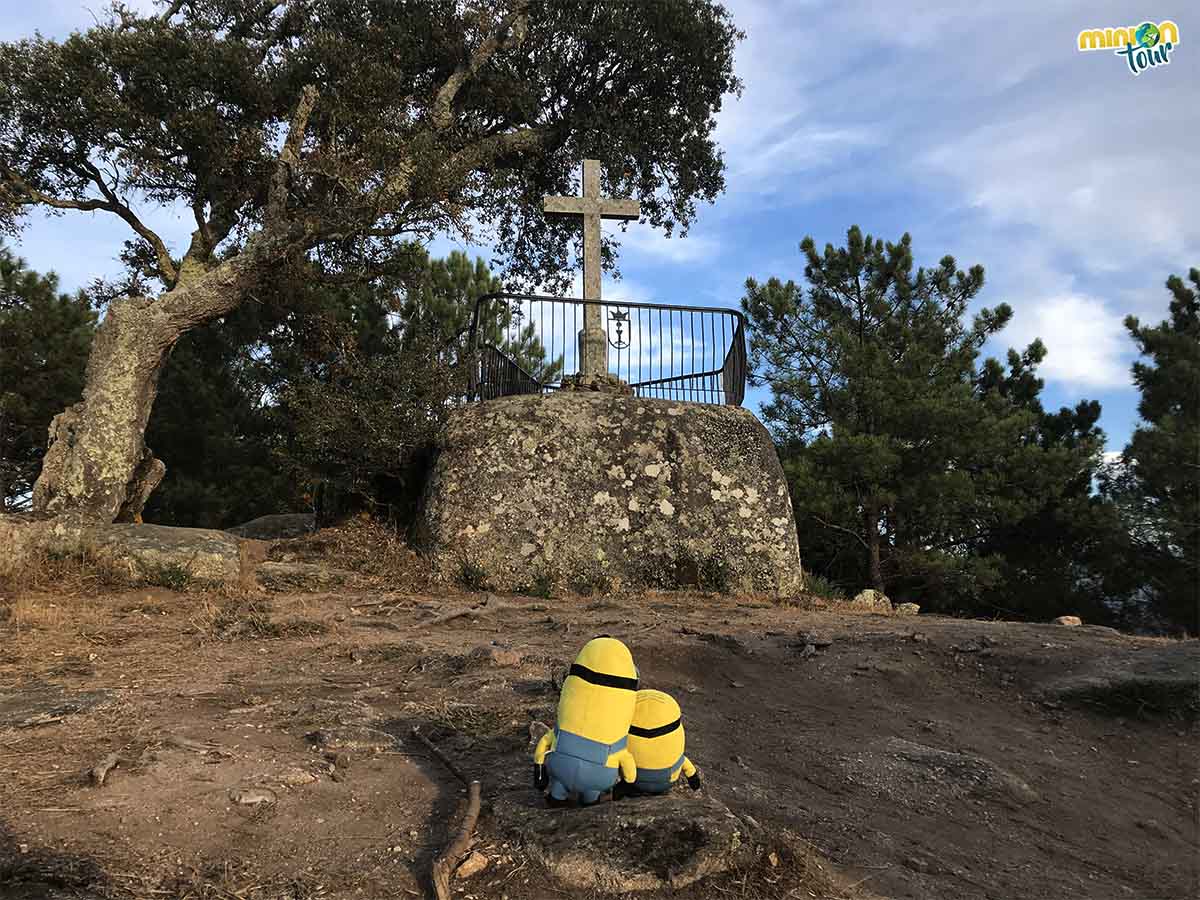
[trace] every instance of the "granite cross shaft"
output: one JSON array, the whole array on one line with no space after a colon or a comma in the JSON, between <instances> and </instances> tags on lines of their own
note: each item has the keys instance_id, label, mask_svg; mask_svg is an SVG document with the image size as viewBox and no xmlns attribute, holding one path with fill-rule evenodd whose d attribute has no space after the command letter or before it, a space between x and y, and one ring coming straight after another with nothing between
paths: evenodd
<instances>
[{"instance_id":1,"label":"granite cross shaft","mask_svg":"<svg viewBox=\"0 0 1200 900\"><path fill-rule=\"evenodd\" d=\"M588 301L599 301L601 297L601 219L633 220L640 216L640 204L635 200L600 197L600 164L598 160L583 160L583 197L544 197L544 212L549 215L582 215L583 227L583 300ZM601 308L597 302L585 303L584 328L579 334L580 374L586 377L607 374L607 336L602 323Z\"/></svg>"}]
</instances>

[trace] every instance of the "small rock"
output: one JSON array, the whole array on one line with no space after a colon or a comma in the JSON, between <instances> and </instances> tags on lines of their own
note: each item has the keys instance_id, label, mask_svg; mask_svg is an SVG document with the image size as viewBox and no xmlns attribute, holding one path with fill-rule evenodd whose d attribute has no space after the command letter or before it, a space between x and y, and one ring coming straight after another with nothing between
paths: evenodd
<instances>
[{"instance_id":1,"label":"small rock","mask_svg":"<svg viewBox=\"0 0 1200 900\"><path fill-rule=\"evenodd\" d=\"M896 605L894 609L897 615L917 615L920 611L920 605L913 603L907 602Z\"/></svg>"},{"instance_id":2,"label":"small rock","mask_svg":"<svg viewBox=\"0 0 1200 900\"><path fill-rule=\"evenodd\" d=\"M929 871L929 862L918 857L909 857L904 860L904 865L911 870L924 873Z\"/></svg>"},{"instance_id":3,"label":"small rock","mask_svg":"<svg viewBox=\"0 0 1200 900\"><path fill-rule=\"evenodd\" d=\"M924 633L916 632L910 635L910 640L916 643L927 643L929 640L928 636Z\"/></svg>"},{"instance_id":4,"label":"small rock","mask_svg":"<svg viewBox=\"0 0 1200 900\"><path fill-rule=\"evenodd\" d=\"M530 746L535 746L545 733L549 731L550 727L541 721L533 720L528 725Z\"/></svg>"},{"instance_id":5,"label":"small rock","mask_svg":"<svg viewBox=\"0 0 1200 900\"><path fill-rule=\"evenodd\" d=\"M489 859L482 853L478 851L473 851L459 866L456 872L456 877L460 879L468 879L484 871L489 866Z\"/></svg>"},{"instance_id":6,"label":"small rock","mask_svg":"<svg viewBox=\"0 0 1200 900\"><path fill-rule=\"evenodd\" d=\"M797 643L804 645L811 645L816 649L823 649L830 646L833 642L832 638L820 632L801 631L797 633Z\"/></svg>"},{"instance_id":7,"label":"small rock","mask_svg":"<svg viewBox=\"0 0 1200 900\"><path fill-rule=\"evenodd\" d=\"M273 804L278 800L275 792L266 788L232 788L229 792L229 798L233 803L244 806L256 806L266 804Z\"/></svg>"},{"instance_id":8,"label":"small rock","mask_svg":"<svg viewBox=\"0 0 1200 900\"><path fill-rule=\"evenodd\" d=\"M816 646L810 643L809 644L805 644L798 654L801 659L806 659L814 656L817 652Z\"/></svg>"},{"instance_id":9,"label":"small rock","mask_svg":"<svg viewBox=\"0 0 1200 900\"><path fill-rule=\"evenodd\" d=\"M883 614L891 614L893 610L892 605L888 597L881 592L871 589L867 589L856 595L850 603L852 607Z\"/></svg>"},{"instance_id":10,"label":"small rock","mask_svg":"<svg viewBox=\"0 0 1200 900\"><path fill-rule=\"evenodd\" d=\"M1071 615L1058 616L1053 620L1053 624L1065 626L1081 626L1082 624L1080 617Z\"/></svg>"},{"instance_id":11,"label":"small rock","mask_svg":"<svg viewBox=\"0 0 1200 900\"><path fill-rule=\"evenodd\" d=\"M312 783L318 780L316 776L311 773L296 767L290 767L279 774L277 779L280 784L294 787Z\"/></svg>"},{"instance_id":12,"label":"small rock","mask_svg":"<svg viewBox=\"0 0 1200 900\"><path fill-rule=\"evenodd\" d=\"M496 667L515 667L521 664L523 657L521 653L513 649L492 644L486 644L475 647L468 655L474 659L484 661Z\"/></svg>"},{"instance_id":13,"label":"small rock","mask_svg":"<svg viewBox=\"0 0 1200 900\"><path fill-rule=\"evenodd\" d=\"M399 740L386 732L366 726L336 726L311 732L307 735L307 739L328 751L344 751L373 753L390 751L398 749L402 746Z\"/></svg>"},{"instance_id":14,"label":"small rock","mask_svg":"<svg viewBox=\"0 0 1200 900\"><path fill-rule=\"evenodd\" d=\"M778 854L773 851L768 854L768 861L772 868L778 867L780 860Z\"/></svg>"},{"instance_id":15,"label":"small rock","mask_svg":"<svg viewBox=\"0 0 1200 900\"><path fill-rule=\"evenodd\" d=\"M352 762L352 757L348 752L328 751L323 754L324 758L338 768L344 769L349 768Z\"/></svg>"}]
</instances>

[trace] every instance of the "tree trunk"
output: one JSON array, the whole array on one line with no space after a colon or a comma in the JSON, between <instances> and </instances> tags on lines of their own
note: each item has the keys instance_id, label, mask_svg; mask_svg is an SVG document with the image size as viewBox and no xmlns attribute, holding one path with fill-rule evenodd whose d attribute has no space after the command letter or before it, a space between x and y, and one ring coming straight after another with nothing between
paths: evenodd
<instances>
[{"instance_id":1,"label":"tree trunk","mask_svg":"<svg viewBox=\"0 0 1200 900\"><path fill-rule=\"evenodd\" d=\"M54 418L50 428L50 441L33 494L34 508L41 512L76 516L93 521L135 521L166 469L144 444L144 433L156 395L160 372L175 342L187 331L236 309L270 262L282 255L284 244L262 232L252 236L241 253L207 272L200 273L157 299L129 298L112 302L97 330L86 369L83 399Z\"/></svg>"},{"instance_id":2,"label":"tree trunk","mask_svg":"<svg viewBox=\"0 0 1200 900\"><path fill-rule=\"evenodd\" d=\"M868 578L871 588L884 594L884 581L881 573L880 552L881 540L879 530L880 516L878 506L872 499L864 505L864 526L867 545L867 558Z\"/></svg>"}]
</instances>

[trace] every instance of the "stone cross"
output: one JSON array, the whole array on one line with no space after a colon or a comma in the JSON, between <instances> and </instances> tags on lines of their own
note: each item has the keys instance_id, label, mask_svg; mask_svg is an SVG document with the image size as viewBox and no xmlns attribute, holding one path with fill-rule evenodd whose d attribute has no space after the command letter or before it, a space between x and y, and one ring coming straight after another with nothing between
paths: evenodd
<instances>
[{"instance_id":1,"label":"stone cross","mask_svg":"<svg viewBox=\"0 0 1200 900\"><path fill-rule=\"evenodd\" d=\"M640 216L640 204L633 200L600 197L600 164L598 160L583 160L583 197L544 197L544 210L547 215L582 215L583 231L583 300L598 302L601 298L601 219L634 220ZM603 326L600 303L585 303L584 328L579 334L580 373L586 377L607 374L607 336Z\"/></svg>"}]
</instances>

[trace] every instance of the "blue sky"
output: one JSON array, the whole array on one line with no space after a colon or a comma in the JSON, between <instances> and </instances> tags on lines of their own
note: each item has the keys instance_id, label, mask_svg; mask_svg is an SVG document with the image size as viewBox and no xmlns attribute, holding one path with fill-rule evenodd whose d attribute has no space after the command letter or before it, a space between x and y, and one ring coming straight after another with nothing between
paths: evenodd
<instances>
[{"instance_id":1,"label":"blue sky","mask_svg":"<svg viewBox=\"0 0 1200 900\"><path fill-rule=\"evenodd\" d=\"M1121 323L1127 313L1155 322L1167 314L1166 276L1200 264L1200 11L1194 3L1016 2L776 2L733 0L728 4L747 38L739 47L736 67L746 86L741 99L728 98L718 122L718 139L726 154L728 191L702 211L688 238L667 240L644 226L630 225L621 252L622 283L605 285L606 297L736 306L746 277L802 278L798 243L804 235L839 244L851 223L888 240L910 231L919 263L932 264L948 252L963 266L981 262L989 278L978 305L1010 303L1015 321L988 350L996 354L1040 336L1050 349L1043 371L1048 405L1073 404L1083 397L1102 400L1110 450L1121 448L1135 424L1137 395L1128 378L1134 351ZM117 271L123 223L77 215L32 220L17 249L37 269L58 271L66 289ZM1181 39L1170 64L1134 76L1112 52L1077 53L1075 37L1082 28L1123 26L1166 19L1178 23ZM0 40L87 27L103 3L86 6L72 0L18 5L7 0ZM142 211L178 248L187 236L186 223L172 212ZM455 242L441 239L432 250L442 252Z\"/></svg>"}]
</instances>

